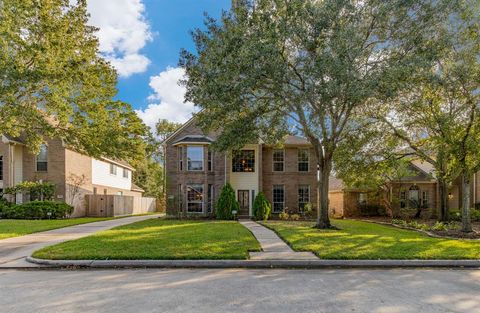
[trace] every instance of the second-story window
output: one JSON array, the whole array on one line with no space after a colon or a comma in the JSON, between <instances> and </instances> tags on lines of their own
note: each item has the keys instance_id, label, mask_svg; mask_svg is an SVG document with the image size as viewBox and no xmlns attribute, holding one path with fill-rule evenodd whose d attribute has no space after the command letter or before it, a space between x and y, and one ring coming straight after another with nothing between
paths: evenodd
<instances>
[{"instance_id":1,"label":"second-story window","mask_svg":"<svg viewBox=\"0 0 480 313\"><path fill-rule=\"evenodd\" d=\"M129 176L128 171L129 173L128 169L124 168L123 169L123 176L124 178L128 178Z\"/></svg>"},{"instance_id":2,"label":"second-story window","mask_svg":"<svg viewBox=\"0 0 480 313\"><path fill-rule=\"evenodd\" d=\"M282 149L274 149L273 152L273 171L277 171L281 172L284 171L284 150Z\"/></svg>"},{"instance_id":3,"label":"second-story window","mask_svg":"<svg viewBox=\"0 0 480 313\"><path fill-rule=\"evenodd\" d=\"M36 171L41 172L46 172L48 169L48 149L47 145L43 144L40 146L40 150L36 157Z\"/></svg>"},{"instance_id":4,"label":"second-story window","mask_svg":"<svg viewBox=\"0 0 480 313\"><path fill-rule=\"evenodd\" d=\"M179 161L178 165L178 169L179 171L183 171L183 146L179 146L178 149L178 161Z\"/></svg>"},{"instance_id":5,"label":"second-story window","mask_svg":"<svg viewBox=\"0 0 480 313\"><path fill-rule=\"evenodd\" d=\"M255 170L255 151L253 150L239 150L241 151L237 151L233 154L232 161L232 172L254 172Z\"/></svg>"},{"instance_id":6,"label":"second-story window","mask_svg":"<svg viewBox=\"0 0 480 313\"><path fill-rule=\"evenodd\" d=\"M299 149L298 152L298 171L301 172L308 172L309 170L309 149Z\"/></svg>"},{"instance_id":7,"label":"second-story window","mask_svg":"<svg viewBox=\"0 0 480 313\"><path fill-rule=\"evenodd\" d=\"M204 148L201 146L187 146L187 157L188 165L187 169L190 171L202 171L203 169L204 157Z\"/></svg>"},{"instance_id":8,"label":"second-story window","mask_svg":"<svg viewBox=\"0 0 480 313\"><path fill-rule=\"evenodd\" d=\"M114 164L110 163L110 174L115 175L117 174L117 166Z\"/></svg>"},{"instance_id":9,"label":"second-story window","mask_svg":"<svg viewBox=\"0 0 480 313\"><path fill-rule=\"evenodd\" d=\"M208 171L213 171L213 150L212 152L209 148L208 153L207 161Z\"/></svg>"},{"instance_id":10,"label":"second-story window","mask_svg":"<svg viewBox=\"0 0 480 313\"><path fill-rule=\"evenodd\" d=\"M0 156L0 180L3 180L3 156Z\"/></svg>"}]
</instances>

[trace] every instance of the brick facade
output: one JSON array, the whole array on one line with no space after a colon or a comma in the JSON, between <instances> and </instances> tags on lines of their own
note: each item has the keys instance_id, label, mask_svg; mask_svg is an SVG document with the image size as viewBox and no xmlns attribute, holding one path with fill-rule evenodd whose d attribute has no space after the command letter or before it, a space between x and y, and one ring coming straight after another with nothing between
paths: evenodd
<instances>
[{"instance_id":1,"label":"brick facade","mask_svg":"<svg viewBox=\"0 0 480 313\"><path fill-rule=\"evenodd\" d=\"M215 203L225 182L231 182L231 168L232 160L230 156L219 152L214 152L213 163L213 171L208 171L207 164L207 153L210 143L201 144L199 143L189 144L187 140L183 143L182 139L194 136L216 140L216 134L205 134L196 125L192 119L166 141L164 146L166 157L167 197L167 214L187 213L187 193L186 186L192 184L199 184L204 186L203 203L204 207L203 214L208 214L205 209L209 201ZM273 204L273 185L283 185L285 193L284 200L284 208L299 209L299 186L309 186L309 201L315 208L316 196L316 167L314 163L314 154L308 143L303 142L294 145L288 144L283 145L284 155L284 168L282 172L273 171L273 152L276 148L262 144L254 145L259 150L255 161L257 170L251 175L255 177L255 185L258 181L258 190L252 185L249 189L249 201L251 206L257 191L263 191L269 201ZM187 163L186 148L190 145L199 145L204 147L204 168L202 172L187 171ZM298 172L298 149L309 149L309 172ZM214 186L214 195L212 201L207 198L207 188L209 184ZM183 159L183 169L179 169L179 161ZM238 190L233 186L237 195ZM180 151L184 151L181 158Z\"/></svg>"}]
</instances>

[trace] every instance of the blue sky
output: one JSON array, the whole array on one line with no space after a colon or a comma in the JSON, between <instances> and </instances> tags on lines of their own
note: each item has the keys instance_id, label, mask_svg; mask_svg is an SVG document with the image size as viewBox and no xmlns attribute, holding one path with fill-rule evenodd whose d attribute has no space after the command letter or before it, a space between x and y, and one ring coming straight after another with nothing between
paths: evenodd
<instances>
[{"instance_id":1,"label":"blue sky","mask_svg":"<svg viewBox=\"0 0 480 313\"><path fill-rule=\"evenodd\" d=\"M100 42L100 50L105 57L110 60L119 73L118 98L131 104L143 120L150 126L159 118L165 118L179 122L183 122L190 116L193 109L193 104L182 104L184 89L176 85L176 81L183 75L183 71L177 67L180 48L186 48L193 51L194 47L189 31L197 27L203 27L204 11L216 18L220 16L221 12L230 8L231 0L89 0L88 8L91 15L90 23L100 28L98 35Z\"/></svg>"}]
</instances>

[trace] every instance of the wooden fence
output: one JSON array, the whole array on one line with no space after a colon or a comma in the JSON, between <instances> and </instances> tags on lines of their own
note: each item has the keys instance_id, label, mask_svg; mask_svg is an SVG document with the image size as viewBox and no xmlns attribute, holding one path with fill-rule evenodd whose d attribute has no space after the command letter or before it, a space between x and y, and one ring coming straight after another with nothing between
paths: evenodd
<instances>
[{"instance_id":1,"label":"wooden fence","mask_svg":"<svg viewBox=\"0 0 480 313\"><path fill-rule=\"evenodd\" d=\"M97 217L110 217L128 215L149 213L157 211L155 198L113 195L86 195L86 201L87 205L86 212L86 216Z\"/></svg>"}]
</instances>

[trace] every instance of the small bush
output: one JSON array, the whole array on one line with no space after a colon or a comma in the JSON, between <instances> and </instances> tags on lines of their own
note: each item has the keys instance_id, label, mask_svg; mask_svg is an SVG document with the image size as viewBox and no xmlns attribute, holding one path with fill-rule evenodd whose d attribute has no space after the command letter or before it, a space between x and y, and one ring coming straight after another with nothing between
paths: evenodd
<instances>
[{"instance_id":1,"label":"small bush","mask_svg":"<svg viewBox=\"0 0 480 313\"><path fill-rule=\"evenodd\" d=\"M13 205L9 207L4 207L2 217L12 219L54 219L65 218L73 212L73 207L63 202L45 201L31 201L33 202L28 202L18 205Z\"/></svg>"},{"instance_id":2,"label":"small bush","mask_svg":"<svg viewBox=\"0 0 480 313\"><path fill-rule=\"evenodd\" d=\"M232 211L234 210L239 211L239 204L235 197L235 192L231 185L228 182L222 189L218 200L216 206L216 219L229 220L233 219L233 215Z\"/></svg>"},{"instance_id":3,"label":"small bush","mask_svg":"<svg viewBox=\"0 0 480 313\"><path fill-rule=\"evenodd\" d=\"M279 214L279 218L282 220L289 220L290 216L290 214L288 212L284 211Z\"/></svg>"},{"instance_id":4,"label":"small bush","mask_svg":"<svg viewBox=\"0 0 480 313\"><path fill-rule=\"evenodd\" d=\"M271 211L271 206L268 200L265 196L263 192L259 192L257 196L255 198L253 205L253 215L256 220L266 220L270 217Z\"/></svg>"},{"instance_id":5,"label":"small bush","mask_svg":"<svg viewBox=\"0 0 480 313\"><path fill-rule=\"evenodd\" d=\"M437 221L431 229L435 231L448 231L449 229L448 225L446 223L440 222Z\"/></svg>"},{"instance_id":6,"label":"small bush","mask_svg":"<svg viewBox=\"0 0 480 313\"><path fill-rule=\"evenodd\" d=\"M300 215L298 214L292 214L291 216L290 214L290 219L293 221L298 221L300 219Z\"/></svg>"},{"instance_id":7,"label":"small bush","mask_svg":"<svg viewBox=\"0 0 480 313\"><path fill-rule=\"evenodd\" d=\"M449 212L449 220L456 221L460 221L462 217L460 210L456 209L450 209Z\"/></svg>"},{"instance_id":8,"label":"small bush","mask_svg":"<svg viewBox=\"0 0 480 313\"><path fill-rule=\"evenodd\" d=\"M360 212L361 216L366 216L364 217L373 216L384 216L386 215L386 211L384 206L376 204L368 204L366 205L361 205L360 208Z\"/></svg>"}]
</instances>

